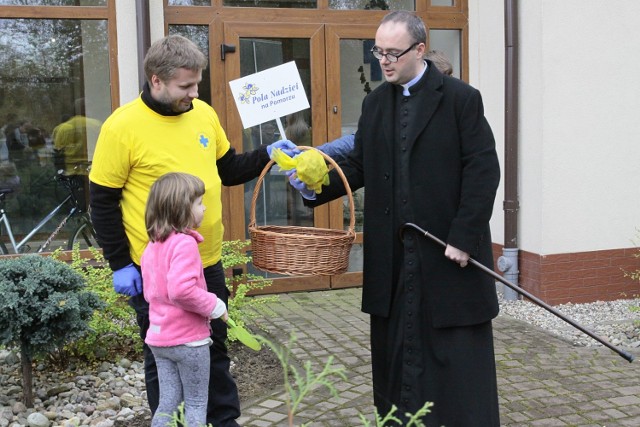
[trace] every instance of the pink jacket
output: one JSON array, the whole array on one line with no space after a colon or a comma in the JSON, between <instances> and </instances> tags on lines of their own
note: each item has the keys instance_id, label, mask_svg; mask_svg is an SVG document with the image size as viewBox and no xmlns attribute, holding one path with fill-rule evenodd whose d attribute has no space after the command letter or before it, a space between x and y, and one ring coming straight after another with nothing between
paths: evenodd
<instances>
[{"instance_id":1,"label":"pink jacket","mask_svg":"<svg viewBox=\"0 0 640 427\"><path fill-rule=\"evenodd\" d=\"M165 242L149 242L141 258L144 297L149 304L149 316L150 324L145 341L149 345L161 347L173 346L205 339L210 336L209 317L217 303L216 295L207 291L198 245L204 238L194 230L187 234L173 232Z\"/></svg>"}]
</instances>

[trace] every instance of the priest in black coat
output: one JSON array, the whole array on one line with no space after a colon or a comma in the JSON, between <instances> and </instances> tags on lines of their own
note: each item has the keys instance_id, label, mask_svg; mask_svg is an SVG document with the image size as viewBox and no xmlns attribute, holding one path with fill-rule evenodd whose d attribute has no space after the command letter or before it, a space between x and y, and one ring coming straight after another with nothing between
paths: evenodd
<instances>
[{"instance_id":1,"label":"priest in black coat","mask_svg":"<svg viewBox=\"0 0 640 427\"><path fill-rule=\"evenodd\" d=\"M340 166L352 190L366 187L364 212L363 311L371 314L371 340L374 404L383 417L395 404L400 420L407 412L414 413L427 402L435 404L422 421L428 426L499 426L498 396L491 321L499 311L494 279L477 269L466 266L470 256L492 269L493 263L489 223L500 177L500 172L493 134L485 117L480 93L463 81L441 74L431 62L423 59L426 47L426 29L421 19L408 12L396 11L386 15L377 31L372 53L378 58L386 81L364 99L353 151ZM300 186L294 175L290 178L294 187L301 189L307 206L316 206L345 195L345 189L340 177L333 171L329 183L318 195ZM403 243L398 236L401 226L409 221L447 242L446 250L411 229L404 233Z\"/></svg>"}]
</instances>

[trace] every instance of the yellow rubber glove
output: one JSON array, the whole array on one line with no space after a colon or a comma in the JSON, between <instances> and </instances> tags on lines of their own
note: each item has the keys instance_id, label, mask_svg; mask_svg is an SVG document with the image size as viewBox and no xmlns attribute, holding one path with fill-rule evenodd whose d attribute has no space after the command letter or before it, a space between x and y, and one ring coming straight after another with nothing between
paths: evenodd
<instances>
[{"instance_id":1,"label":"yellow rubber glove","mask_svg":"<svg viewBox=\"0 0 640 427\"><path fill-rule=\"evenodd\" d=\"M288 155L278 148L274 148L271 153L271 157L280 168L280 170L291 170L296 168L297 161L293 158Z\"/></svg>"},{"instance_id":2,"label":"yellow rubber glove","mask_svg":"<svg viewBox=\"0 0 640 427\"><path fill-rule=\"evenodd\" d=\"M305 183L308 188L314 190L318 195L322 190L322 185L329 185L329 178L328 174L329 170L321 153L316 150L306 150L297 156L292 158L279 149L275 148L272 153L272 158L282 170L289 170L296 169L297 176L301 181Z\"/></svg>"}]
</instances>

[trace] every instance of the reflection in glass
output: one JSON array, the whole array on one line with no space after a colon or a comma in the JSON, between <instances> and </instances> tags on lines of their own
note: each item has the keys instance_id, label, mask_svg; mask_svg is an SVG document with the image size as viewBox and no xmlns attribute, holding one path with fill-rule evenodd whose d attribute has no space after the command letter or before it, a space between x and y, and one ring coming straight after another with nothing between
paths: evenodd
<instances>
[{"instance_id":1,"label":"reflection in glass","mask_svg":"<svg viewBox=\"0 0 640 427\"><path fill-rule=\"evenodd\" d=\"M353 243L349 256L349 261L348 272L357 272L363 270L363 245L360 243Z\"/></svg>"},{"instance_id":2,"label":"reflection in glass","mask_svg":"<svg viewBox=\"0 0 640 427\"><path fill-rule=\"evenodd\" d=\"M169 6L210 6L211 4L211 0L169 0L168 3Z\"/></svg>"},{"instance_id":3,"label":"reflection in glass","mask_svg":"<svg viewBox=\"0 0 640 427\"><path fill-rule=\"evenodd\" d=\"M0 0L0 5L40 6L106 6L107 0Z\"/></svg>"},{"instance_id":4,"label":"reflection in glass","mask_svg":"<svg viewBox=\"0 0 640 427\"><path fill-rule=\"evenodd\" d=\"M461 30L441 30L433 29L429 31L429 50L438 50L444 53L453 66L453 76L459 78L461 75Z\"/></svg>"},{"instance_id":5,"label":"reflection in glass","mask_svg":"<svg viewBox=\"0 0 640 427\"><path fill-rule=\"evenodd\" d=\"M356 132L363 98L374 89L385 81L378 61L373 57L371 50L375 42L370 39L341 39L340 44L340 87L342 108L341 113L341 136L351 135ZM362 232L365 189L362 188L352 193L355 212L355 228L356 232ZM360 271L362 267L362 254L360 245L354 245L350 256L349 271ZM348 229L350 222L350 216L349 198L345 196L343 200L343 228Z\"/></svg>"},{"instance_id":6,"label":"reflection in glass","mask_svg":"<svg viewBox=\"0 0 640 427\"><path fill-rule=\"evenodd\" d=\"M11 219L13 233L19 237L33 228L41 218L62 200L67 193L52 179L59 168L83 176L86 184L86 164L92 158L99 126L111 112L108 30L106 20L36 19L0 19L0 62L3 66L0 74L0 186L10 185L16 190L5 198L4 207ZM42 232L51 232L55 225L53 220ZM37 248L40 243L37 235L31 246ZM63 242L54 242L50 249L58 248Z\"/></svg>"},{"instance_id":7,"label":"reflection in glass","mask_svg":"<svg viewBox=\"0 0 640 427\"><path fill-rule=\"evenodd\" d=\"M194 42L207 58L209 58L209 39L208 26L202 25L171 25L169 28L169 34L178 34L183 36ZM210 74L210 67L206 67L202 72L202 79L198 87L199 98L211 105Z\"/></svg>"},{"instance_id":8,"label":"reflection in glass","mask_svg":"<svg viewBox=\"0 0 640 427\"><path fill-rule=\"evenodd\" d=\"M431 6L442 6L449 7L454 6L454 0L431 0Z\"/></svg>"},{"instance_id":9,"label":"reflection in glass","mask_svg":"<svg viewBox=\"0 0 640 427\"><path fill-rule=\"evenodd\" d=\"M240 38L240 69L242 77L295 60L307 97L311 99L310 78L310 45L308 39L274 39ZM298 193L289 185L287 176L276 165L264 178L256 200L255 217L257 225L282 225L313 226L313 210L304 206ZM308 109L279 119L288 139L299 145L311 145L311 113ZM262 144L266 144L282 139L277 122L274 120L243 130L243 151L254 150ZM254 180L244 185L245 197L245 221L249 224L251 204L256 182Z\"/></svg>"},{"instance_id":10,"label":"reflection in glass","mask_svg":"<svg viewBox=\"0 0 640 427\"><path fill-rule=\"evenodd\" d=\"M277 8L317 8L317 0L223 0L223 5L231 7L254 7Z\"/></svg>"},{"instance_id":11,"label":"reflection in glass","mask_svg":"<svg viewBox=\"0 0 640 427\"><path fill-rule=\"evenodd\" d=\"M415 11L415 0L329 0L329 6L331 9L348 10L404 10Z\"/></svg>"},{"instance_id":12,"label":"reflection in glass","mask_svg":"<svg viewBox=\"0 0 640 427\"><path fill-rule=\"evenodd\" d=\"M355 132L360 113L361 104L364 97L384 81L379 61L374 58L371 49L374 44L374 40L356 39L341 39L340 44L340 76L341 92L342 114L341 119L343 136Z\"/></svg>"}]
</instances>

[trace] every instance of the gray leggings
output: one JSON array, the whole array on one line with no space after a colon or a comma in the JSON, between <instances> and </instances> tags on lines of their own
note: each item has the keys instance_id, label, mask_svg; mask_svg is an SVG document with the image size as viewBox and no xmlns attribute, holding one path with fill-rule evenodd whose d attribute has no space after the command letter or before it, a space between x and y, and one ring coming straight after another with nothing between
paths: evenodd
<instances>
[{"instance_id":1,"label":"gray leggings","mask_svg":"<svg viewBox=\"0 0 640 427\"><path fill-rule=\"evenodd\" d=\"M184 400L185 427L200 427L206 425L206 418L208 394L208 387L210 372L210 354L208 345L193 347L180 345L169 347L159 347L149 346L156 360L160 390L160 398L159 405L153 417L151 427L164 427L170 422L172 414L177 411L179 404Z\"/></svg>"}]
</instances>

